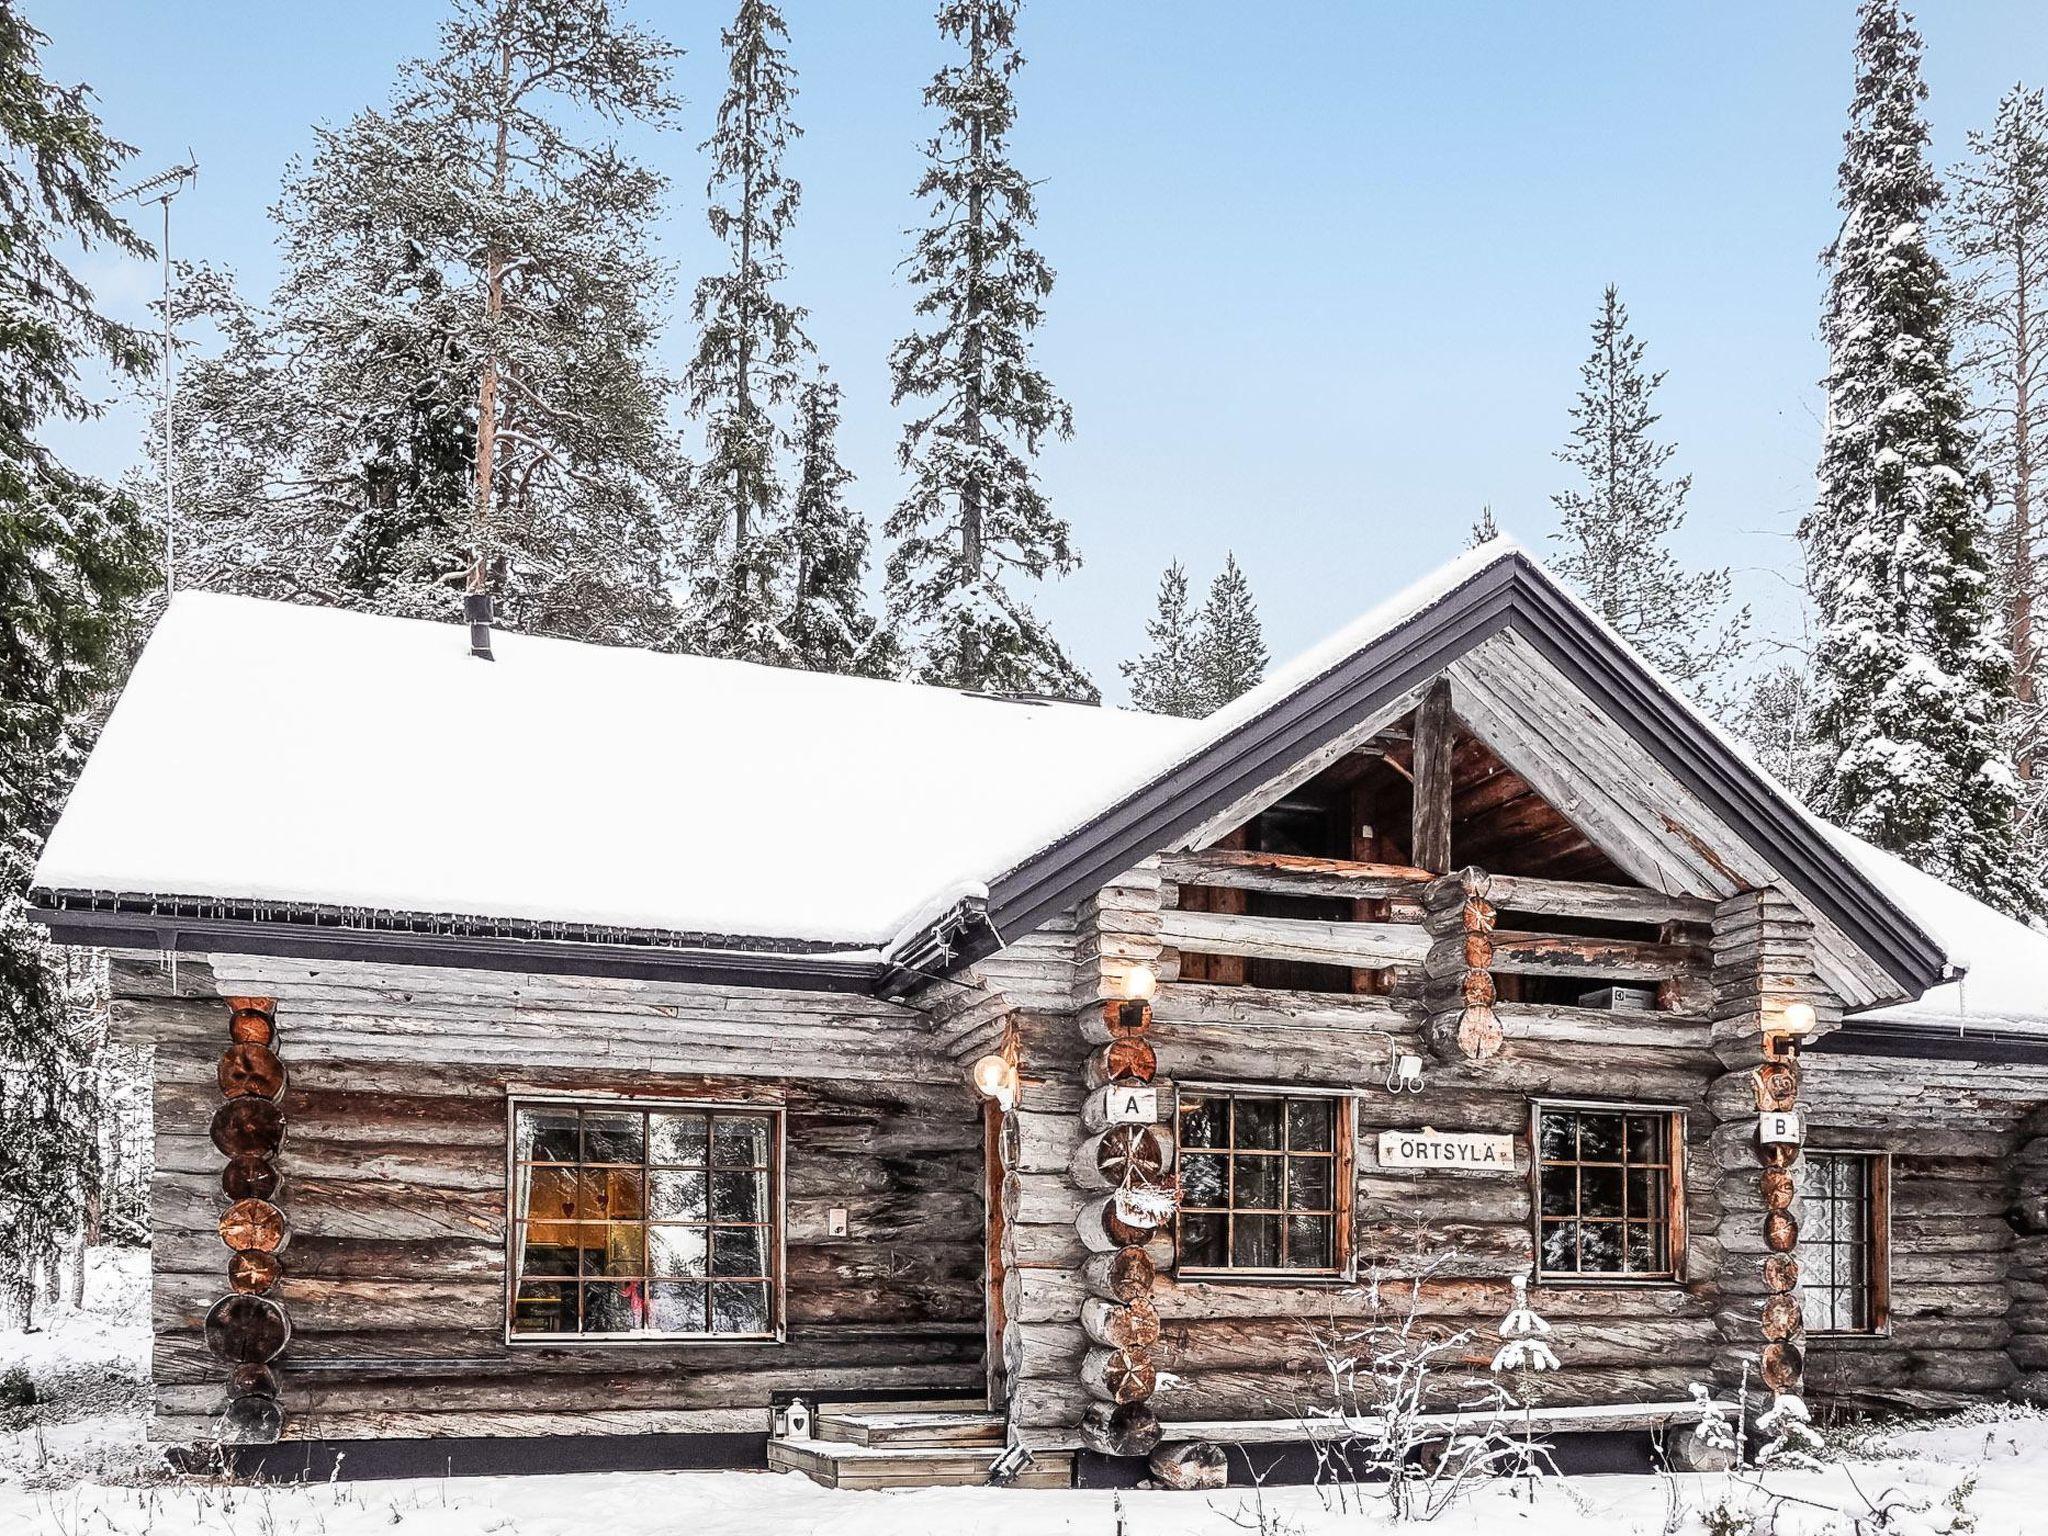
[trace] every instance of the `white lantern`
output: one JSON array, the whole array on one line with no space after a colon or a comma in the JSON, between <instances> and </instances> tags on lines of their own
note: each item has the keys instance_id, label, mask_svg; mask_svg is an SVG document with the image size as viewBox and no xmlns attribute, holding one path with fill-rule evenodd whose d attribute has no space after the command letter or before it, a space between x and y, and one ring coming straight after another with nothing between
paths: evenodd
<instances>
[{"instance_id":1,"label":"white lantern","mask_svg":"<svg viewBox=\"0 0 2048 1536\"><path fill-rule=\"evenodd\" d=\"M1151 999L1156 991L1157 979L1155 972L1147 965L1141 963L1133 966L1126 972L1123 981L1123 996L1130 1001L1145 1001Z\"/></svg>"},{"instance_id":2,"label":"white lantern","mask_svg":"<svg viewBox=\"0 0 2048 1536\"><path fill-rule=\"evenodd\" d=\"M995 1101L1004 1111L1012 1108L1018 1100L1019 1079L1015 1068L1004 1055L992 1053L979 1058L971 1068L971 1078L976 1092L985 1099Z\"/></svg>"}]
</instances>

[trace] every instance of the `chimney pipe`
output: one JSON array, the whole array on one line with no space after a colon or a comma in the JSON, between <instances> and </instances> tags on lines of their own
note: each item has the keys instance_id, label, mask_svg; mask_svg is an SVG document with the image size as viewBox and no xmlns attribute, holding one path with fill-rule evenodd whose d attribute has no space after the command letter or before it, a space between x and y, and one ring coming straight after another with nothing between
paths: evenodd
<instances>
[{"instance_id":1,"label":"chimney pipe","mask_svg":"<svg viewBox=\"0 0 2048 1536\"><path fill-rule=\"evenodd\" d=\"M464 595L464 613L470 628L470 655L485 660L493 660L492 638L493 602L489 592L469 592Z\"/></svg>"}]
</instances>

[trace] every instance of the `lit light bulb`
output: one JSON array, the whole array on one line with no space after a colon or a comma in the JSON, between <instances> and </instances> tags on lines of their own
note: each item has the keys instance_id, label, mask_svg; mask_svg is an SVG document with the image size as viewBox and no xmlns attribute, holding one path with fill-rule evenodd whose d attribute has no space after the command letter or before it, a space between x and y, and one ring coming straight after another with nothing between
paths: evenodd
<instances>
[{"instance_id":1,"label":"lit light bulb","mask_svg":"<svg viewBox=\"0 0 2048 1536\"><path fill-rule=\"evenodd\" d=\"M1132 966L1126 973L1123 980L1123 995L1127 1000L1142 1001L1151 999L1156 991L1157 979L1153 970L1143 963Z\"/></svg>"},{"instance_id":2,"label":"lit light bulb","mask_svg":"<svg viewBox=\"0 0 2048 1536\"><path fill-rule=\"evenodd\" d=\"M1816 1010L1810 1005L1802 1001L1787 1005L1783 1012L1782 1027L1785 1033L1801 1035L1810 1033L1817 1025Z\"/></svg>"},{"instance_id":3,"label":"lit light bulb","mask_svg":"<svg viewBox=\"0 0 2048 1536\"><path fill-rule=\"evenodd\" d=\"M1017 1101L1018 1079L1014 1066L1001 1054L988 1054L976 1060L970 1072L974 1088L981 1097L994 1101L1004 1109L1010 1108Z\"/></svg>"}]
</instances>

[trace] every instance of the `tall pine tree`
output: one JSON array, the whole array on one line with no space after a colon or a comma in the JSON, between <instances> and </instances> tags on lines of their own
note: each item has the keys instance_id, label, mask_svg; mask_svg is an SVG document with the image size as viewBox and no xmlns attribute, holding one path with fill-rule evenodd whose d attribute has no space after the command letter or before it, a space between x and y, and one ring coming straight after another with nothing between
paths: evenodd
<instances>
[{"instance_id":1,"label":"tall pine tree","mask_svg":"<svg viewBox=\"0 0 2048 1536\"><path fill-rule=\"evenodd\" d=\"M2006 643L2012 655L2014 703L2007 722L2008 753L2022 790L2021 835L2036 862L2048 853L2048 694L2036 613L2044 594L2043 542L2048 533L2048 476L2041 457L2048 448L2048 211L2048 107L2042 91L2015 86L2000 102L1991 130L1969 134L1969 157L1950 172L1954 195L1946 210L1946 233L1959 264L1962 364L1973 381L1982 460L1990 478Z\"/></svg>"},{"instance_id":2,"label":"tall pine tree","mask_svg":"<svg viewBox=\"0 0 2048 1536\"><path fill-rule=\"evenodd\" d=\"M1032 183L1008 159L1007 137L1016 116L1011 81L1023 62L1014 42L1018 0L946 0L936 15L940 32L964 47L965 59L938 72L923 99L944 115L940 132L927 146L927 168L916 192L931 214L906 264L919 294L915 311L928 324L899 342L891 357L895 402L927 402L905 428L898 454L913 483L885 526L895 545L887 569L892 615L910 632L915 673L923 681L969 689L1049 693L1093 700L1097 691L1009 583L1013 572L1034 580L1078 566L1067 525L1054 515L1030 465L1047 435L1071 435L1071 412L1033 361L1029 343L1054 282L1053 270L1025 238L1036 214Z\"/></svg>"},{"instance_id":3,"label":"tall pine tree","mask_svg":"<svg viewBox=\"0 0 2048 1536\"><path fill-rule=\"evenodd\" d=\"M68 250L102 248L139 255L148 249L107 207L111 176L130 151L106 137L84 88L58 86L41 73L39 53L46 40L12 4L0 4L0 397L0 791L0 1295L25 1314L34 1297L36 1272L53 1264L63 1240L75 1230L97 1167L98 1146L89 1039L68 1005L66 978L42 930L27 920L25 896L36 856L83 757L88 716L126 634L128 607L155 575L144 523L130 498L65 468L40 436L50 418L82 419L99 409L78 383L80 368L97 363L132 376L150 363L146 339L98 313L91 292L65 264Z\"/></svg>"},{"instance_id":4,"label":"tall pine tree","mask_svg":"<svg viewBox=\"0 0 2048 1536\"><path fill-rule=\"evenodd\" d=\"M717 536L714 572L696 646L707 653L775 663L792 660L795 642L781 629L782 601L776 589L789 562L777 458L788 439L773 413L797 391L799 358L810 349L802 330L803 312L784 301L776 291L787 270L781 247L795 216L801 186L782 172L782 153L800 131L790 118L795 78L786 56L787 31L776 7L765 0L741 0L734 21L723 33L729 76L714 132L704 147L712 154L709 219L713 233L728 246L729 268L699 282L693 312L701 330L698 350L685 379L692 408L706 423L708 454L699 476L699 489Z\"/></svg>"},{"instance_id":5,"label":"tall pine tree","mask_svg":"<svg viewBox=\"0 0 2048 1536\"><path fill-rule=\"evenodd\" d=\"M1196 645L1196 669L1202 696L1202 713L1211 713L1256 686L1263 678L1270 659L1249 585L1232 552L1227 554L1225 567L1212 582L1199 621Z\"/></svg>"},{"instance_id":6,"label":"tall pine tree","mask_svg":"<svg viewBox=\"0 0 2048 1536\"><path fill-rule=\"evenodd\" d=\"M669 126L680 104L670 88L676 49L619 18L609 0L454 0L435 55L405 65L392 104L318 133L314 157L292 169L278 210L286 273L268 306L248 305L214 275L195 274L183 303L225 319L221 348L182 372L179 506L193 521L187 577L195 584L421 616L456 617L463 588L482 576L511 626L643 646L674 644L679 618L674 598L690 508L687 460L667 421L676 390L653 356L668 275L651 252L665 181L622 155L605 130L625 122Z\"/></svg>"},{"instance_id":7,"label":"tall pine tree","mask_svg":"<svg viewBox=\"0 0 2048 1536\"><path fill-rule=\"evenodd\" d=\"M2038 883L2016 847L2017 784L2004 758L1999 733L2011 683L2011 660L1998 635L1988 558L1984 479L1974 463L1965 396L1951 359L1952 291L1929 235L1941 191L1927 162L1919 36L1895 0L1861 0L1855 49L1856 80L1838 187L1843 224L1826 256L1829 280L1822 329L1830 354L1827 419L1816 502L1801 526L1820 625L1815 657L1816 808L1851 830L2010 912L2033 911Z\"/></svg>"},{"instance_id":8,"label":"tall pine tree","mask_svg":"<svg viewBox=\"0 0 2048 1536\"><path fill-rule=\"evenodd\" d=\"M860 514L846 503L844 491L854 478L837 457L837 436L840 420L840 390L821 371L799 391L796 438L797 480L786 539L791 552L790 613L783 627L793 665L809 670L881 677L893 674L896 656L867 610L862 585L867 562L868 528Z\"/></svg>"},{"instance_id":9,"label":"tall pine tree","mask_svg":"<svg viewBox=\"0 0 2048 1536\"><path fill-rule=\"evenodd\" d=\"M1136 658L1121 663L1121 671L1130 684L1132 706L1142 711L1191 718L1205 714L1206 695L1197 668L1198 637L1197 618L1191 605L1186 569L1176 560L1162 573L1155 614L1145 625L1146 650Z\"/></svg>"},{"instance_id":10,"label":"tall pine tree","mask_svg":"<svg viewBox=\"0 0 2048 1536\"><path fill-rule=\"evenodd\" d=\"M1691 476L1666 475L1676 448L1656 440L1651 430L1659 420L1650 402L1666 375L1644 371L1644 345L1629 329L1627 310L1610 284L1592 329L1592 349L1582 368L1570 440L1556 457L1580 472L1585 486L1552 497L1562 525L1554 536L1565 548L1554 566L1600 616L1668 678L1695 699L1704 697L1742 648L1748 610L1723 620L1732 584L1727 569L1686 572L1666 544L1683 523Z\"/></svg>"}]
</instances>

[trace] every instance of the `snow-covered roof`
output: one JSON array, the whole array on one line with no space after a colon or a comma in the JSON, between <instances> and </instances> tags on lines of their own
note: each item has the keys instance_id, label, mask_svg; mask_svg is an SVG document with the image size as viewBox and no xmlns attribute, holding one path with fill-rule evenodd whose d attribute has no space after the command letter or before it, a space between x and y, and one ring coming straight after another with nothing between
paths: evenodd
<instances>
[{"instance_id":1,"label":"snow-covered roof","mask_svg":"<svg viewBox=\"0 0 2048 1536\"><path fill-rule=\"evenodd\" d=\"M51 891L392 912L739 939L873 957L1079 831L1114 805L1240 734L1499 562L1528 557L1501 539L1467 552L1277 670L1257 688L1201 722L1075 705L1014 702L944 690L500 633L494 663L470 657L463 627L201 593L178 594L157 626L40 860L34 883ZM2048 1026L2030 985L2048 964L2047 939L1828 826L1833 846L1973 976L1878 1016Z\"/></svg>"},{"instance_id":2,"label":"snow-covered roof","mask_svg":"<svg viewBox=\"0 0 2048 1536\"><path fill-rule=\"evenodd\" d=\"M1879 886L1904 908L1941 944L1954 968L1964 973L1959 979L1932 988L1916 1000L1868 1011L1861 1019L1942 1026L1962 1030L2008 1029L2048 1035L2048 936L1833 825L1819 821L1826 834Z\"/></svg>"}]
</instances>

